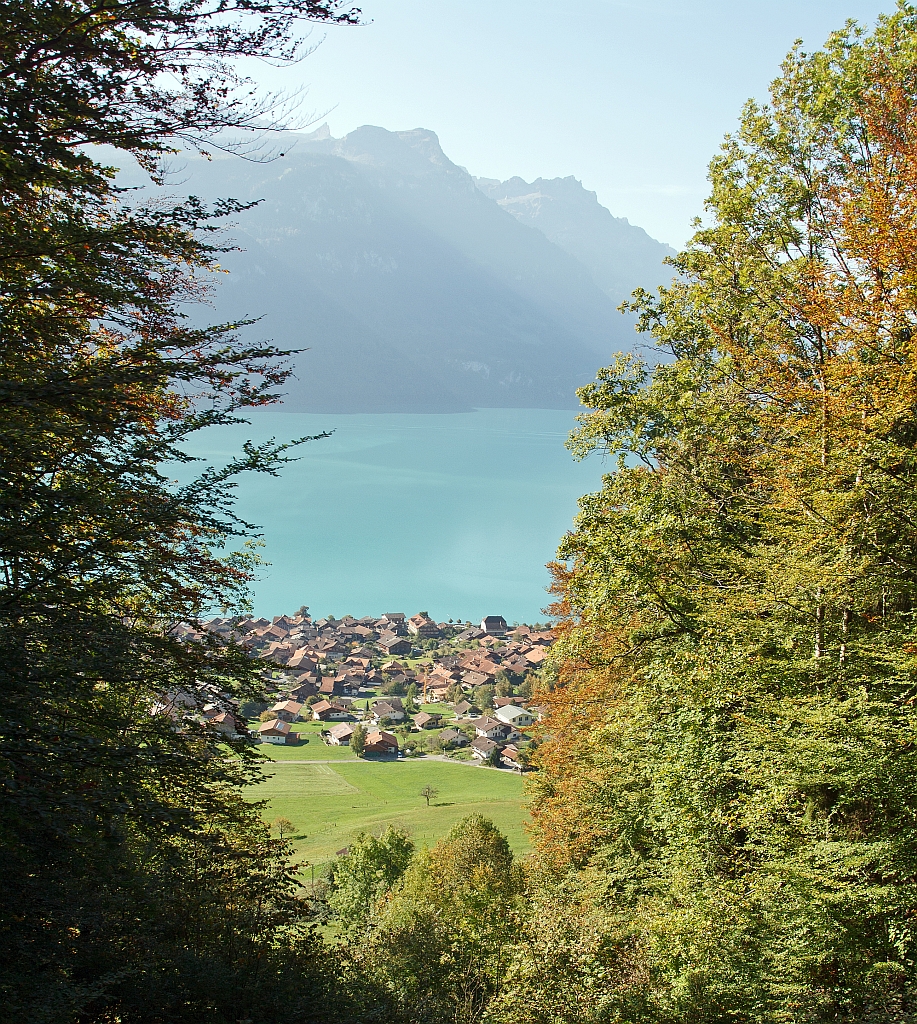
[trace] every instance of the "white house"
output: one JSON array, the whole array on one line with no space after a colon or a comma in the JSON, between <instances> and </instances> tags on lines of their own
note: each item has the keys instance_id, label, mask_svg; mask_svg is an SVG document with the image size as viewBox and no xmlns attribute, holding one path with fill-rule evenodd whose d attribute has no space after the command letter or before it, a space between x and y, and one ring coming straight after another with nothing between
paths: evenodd
<instances>
[{"instance_id":1,"label":"white house","mask_svg":"<svg viewBox=\"0 0 917 1024\"><path fill-rule=\"evenodd\" d=\"M349 745L354 729L350 724L345 723L341 723L331 727L328 731L328 743L331 745Z\"/></svg>"},{"instance_id":2,"label":"white house","mask_svg":"<svg viewBox=\"0 0 917 1024\"><path fill-rule=\"evenodd\" d=\"M511 728L502 722L486 716L475 720L471 723L475 729L477 737L492 740L505 740L508 733L512 731Z\"/></svg>"},{"instance_id":3,"label":"white house","mask_svg":"<svg viewBox=\"0 0 917 1024\"><path fill-rule=\"evenodd\" d=\"M296 734L291 732L290 724L279 719L275 719L262 723L259 729L260 738L264 742L282 745L296 742Z\"/></svg>"},{"instance_id":4,"label":"white house","mask_svg":"<svg viewBox=\"0 0 917 1024\"><path fill-rule=\"evenodd\" d=\"M378 723L383 719L388 719L395 722L402 721L405 717L402 703L399 697L387 700L377 700L371 708L373 721Z\"/></svg>"},{"instance_id":5,"label":"white house","mask_svg":"<svg viewBox=\"0 0 917 1024\"><path fill-rule=\"evenodd\" d=\"M300 720L303 705L295 700L287 699L277 703L269 709L279 719L286 722L292 723Z\"/></svg>"},{"instance_id":6,"label":"white house","mask_svg":"<svg viewBox=\"0 0 917 1024\"><path fill-rule=\"evenodd\" d=\"M497 709L494 713L495 718L508 725L516 729L523 728L534 724L536 717L529 710L513 705L506 705Z\"/></svg>"}]
</instances>

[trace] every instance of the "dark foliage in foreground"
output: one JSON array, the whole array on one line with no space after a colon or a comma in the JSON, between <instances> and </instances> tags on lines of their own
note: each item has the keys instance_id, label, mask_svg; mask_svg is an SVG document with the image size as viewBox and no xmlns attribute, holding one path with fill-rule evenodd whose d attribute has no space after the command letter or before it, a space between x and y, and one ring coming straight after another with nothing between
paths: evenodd
<instances>
[{"instance_id":1,"label":"dark foliage in foreground","mask_svg":"<svg viewBox=\"0 0 917 1024\"><path fill-rule=\"evenodd\" d=\"M256 676L244 652L213 639L182 643L173 628L210 608L239 606L256 557L240 541L248 528L231 514L232 478L244 470L276 472L289 446L248 447L233 465L190 478L182 440L206 424L232 422L241 410L271 401L284 377L280 352L239 345L229 324L203 331L188 328L180 306L199 297L219 255L212 218L234 210L230 201L208 211L192 198L176 205L130 206L108 172L81 149L88 142L114 144L157 174L169 146L263 119L269 108L234 77L225 61L239 55L295 56L293 33L298 20L354 20L336 4L88 4L3 4L0 10L0 664L0 1002L9 1021L324 1021L330 992L343 1020L351 1013L347 992L323 965L285 844L271 839L257 808L243 799L244 786L257 775L256 758L244 739L231 741L203 723L201 705L259 696ZM162 468L184 466L181 486Z\"/></svg>"}]
</instances>

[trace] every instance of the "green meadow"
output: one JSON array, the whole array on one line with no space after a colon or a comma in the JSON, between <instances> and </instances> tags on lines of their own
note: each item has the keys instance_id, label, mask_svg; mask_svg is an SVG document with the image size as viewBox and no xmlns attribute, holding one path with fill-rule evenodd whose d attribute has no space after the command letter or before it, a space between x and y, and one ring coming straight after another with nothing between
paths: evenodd
<instances>
[{"instance_id":1,"label":"green meadow","mask_svg":"<svg viewBox=\"0 0 917 1024\"><path fill-rule=\"evenodd\" d=\"M348 746L335 746L324 744L320 733L334 723L324 723L317 721L303 721L292 724L291 730L299 734L299 742L294 745L278 745L263 743L258 748L264 759L278 761L327 760L356 761L357 759ZM249 724L253 728L257 728L259 722Z\"/></svg>"},{"instance_id":2,"label":"green meadow","mask_svg":"<svg viewBox=\"0 0 917 1024\"><path fill-rule=\"evenodd\" d=\"M506 835L515 853L525 853L530 846L523 826L527 816L523 803L523 779L512 772L424 759L401 761L362 761L351 757L332 764L303 764L284 759L265 765L265 779L250 791L252 798L268 800L264 813L268 822L282 816L293 822L293 841L296 857L316 865L327 863L361 831L379 834L389 825L397 825L410 833L417 845L432 844L464 816L477 811L490 819ZM428 807L419 791L429 783L439 791ZM330 749L319 742L313 745L327 753Z\"/></svg>"}]
</instances>

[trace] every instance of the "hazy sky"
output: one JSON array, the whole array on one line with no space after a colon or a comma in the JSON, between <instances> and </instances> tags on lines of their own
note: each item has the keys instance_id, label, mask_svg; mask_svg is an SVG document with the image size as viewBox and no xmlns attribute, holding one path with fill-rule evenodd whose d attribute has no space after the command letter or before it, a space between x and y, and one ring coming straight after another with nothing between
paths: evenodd
<instances>
[{"instance_id":1,"label":"hazy sky","mask_svg":"<svg viewBox=\"0 0 917 1024\"><path fill-rule=\"evenodd\" d=\"M260 67L257 78L275 87L309 86L308 107L320 113L333 107L326 119L336 137L366 123L394 130L422 127L436 131L448 156L476 175L501 178L576 175L616 216L624 216L677 248L690 235L690 218L700 213L706 192L706 166L724 134L733 128L744 100L765 95L784 55L798 37L813 49L850 17L871 23L880 12L893 10L893 0L583 0L578 3L502 0L363 0L364 27L319 29L312 38L325 37L319 49L301 65L281 71Z\"/></svg>"}]
</instances>

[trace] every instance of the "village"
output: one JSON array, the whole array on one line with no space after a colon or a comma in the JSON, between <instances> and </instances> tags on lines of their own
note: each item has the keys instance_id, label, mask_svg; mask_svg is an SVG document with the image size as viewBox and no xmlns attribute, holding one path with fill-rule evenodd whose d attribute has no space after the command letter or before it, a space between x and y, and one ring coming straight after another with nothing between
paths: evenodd
<instances>
[{"instance_id":1,"label":"village","mask_svg":"<svg viewBox=\"0 0 917 1024\"><path fill-rule=\"evenodd\" d=\"M527 734L544 710L531 702L554 636L548 626L509 625L501 615L486 616L477 626L467 622L436 622L424 611L410 617L400 612L373 617L312 620L304 606L297 614L266 619L214 618L202 624L205 630L244 646L252 657L264 662L264 686L274 703L239 707L217 698L203 706L203 717L212 727L231 737L248 736L260 743L289 746L309 741L301 723L320 723L320 739L329 746L350 746L355 755L376 760L437 755L520 772L526 771L535 740ZM180 631L184 640L202 639L204 634L185 626Z\"/></svg>"}]
</instances>

